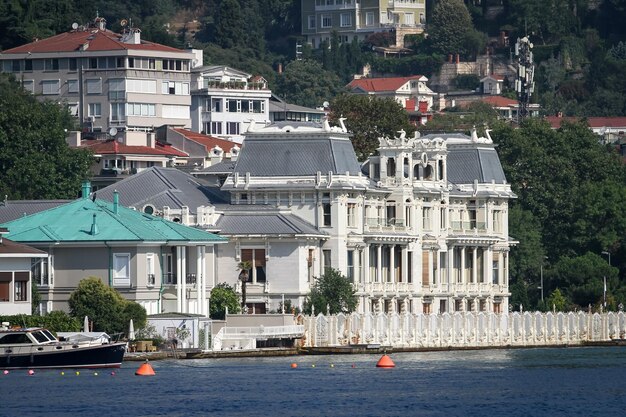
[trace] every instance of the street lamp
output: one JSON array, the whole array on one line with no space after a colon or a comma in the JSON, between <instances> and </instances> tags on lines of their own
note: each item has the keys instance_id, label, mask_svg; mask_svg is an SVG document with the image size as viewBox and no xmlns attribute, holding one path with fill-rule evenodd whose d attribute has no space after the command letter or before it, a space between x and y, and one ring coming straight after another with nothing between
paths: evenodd
<instances>
[{"instance_id":1,"label":"street lamp","mask_svg":"<svg viewBox=\"0 0 626 417\"><path fill-rule=\"evenodd\" d=\"M611 265L611 253L607 251L602 251L601 254L604 255L608 255L608 261L610 267Z\"/></svg>"},{"instance_id":2,"label":"street lamp","mask_svg":"<svg viewBox=\"0 0 626 417\"><path fill-rule=\"evenodd\" d=\"M540 267L540 286L537 288L541 290L541 300L543 304L544 298L544 292L543 273L543 268L544 260L549 258L546 256L545 255L542 259L542 261Z\"/></svg>"}]
</instances>

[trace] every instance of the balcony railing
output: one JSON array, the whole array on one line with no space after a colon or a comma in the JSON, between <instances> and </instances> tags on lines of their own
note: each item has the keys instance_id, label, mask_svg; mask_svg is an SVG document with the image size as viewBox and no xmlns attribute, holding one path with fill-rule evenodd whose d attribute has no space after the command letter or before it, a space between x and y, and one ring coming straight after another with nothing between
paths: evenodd
<instances>
[{"instance_id":1,"label":"balcony railing","mask_svg":"<svg viewBox=\"0 0 626 417\"><path fill-rule=\"evenodd\" d=\"M466 221L452 221L451 224L453 230L456 231L471 230L476 229L479 231L486 231L486 222Z\"/></svg>"},{"instance_id":2,"label":"balcony railing","mask_svg":"<svg viewBox=\"0 0 626 417\"><path fill-rule=\"evenodd\" d=\"M195 285L196 283L196 274L194 273L187 273L186 278L186 284Z\"/></svg>"},{"instance_id":3,"label":"balcony railing","mask_svg":"<svg viewBox=\"0 0 626 417\"><path fill-rule=\"evenodd\" d=\"M154 286L156 282L155 275L156 274L148 274L147 277L147 285L150 286Z\"/></svg>"},{"instance_id":4,"label":"balcony railing","mask_svg":"<svg viewBox=\"0 0 626 417\"><path fill-rule=\"evenodd\" d=\"M52 281L52 277L47 274L41 274L37 275L33 274L31 278L38 285L43 286L47 286L51 285Z\"/></svg>"},{"instance_id":5,"label":"balcony railing","mask_svg":"<svg viewBox=\"0 0 626 417\"><path fill-rule=\"evenodd\" d=\"M177 278L175 274L170 272L164 274L165 284L168 285L176 285L177 283Z\"/></svg>"}]
</instances>

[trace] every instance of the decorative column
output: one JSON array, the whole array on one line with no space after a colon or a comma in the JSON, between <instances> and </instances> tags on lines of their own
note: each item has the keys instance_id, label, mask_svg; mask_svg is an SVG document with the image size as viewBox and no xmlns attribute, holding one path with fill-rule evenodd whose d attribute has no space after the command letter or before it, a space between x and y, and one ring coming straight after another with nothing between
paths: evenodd
<instances>
[{"instance_id":1,"label":"decorative column","mask_svg":"<svg viewBox=\"0 0 626 417\"><path fill-rule=\"evenodd\" d=\"M473 247L472 254L472 271L471 282L475 284L476 282L477 284L477 247Z\"/></svg>"},{"instance_id":2,"label":"decorative column","mask_svg":"<svg viewBox=\"0 0 626 417\"><path fill-rule=\"evenodd\" d=\"M202 314L202 293L201 288L204 286L203 281L202 260L202 247L197 245L196 250L196 300L197 298L196 314Z\"/></svg>"},{"instance_id":3,"label":"decorative column","mask_svg":"<svg viewBox=\"0 0 626 417\"><path fill-rule=\"evenodd\" d=\"M396 281L395 259L395 245L393 244L388 246L390 252L389 263L389 269L387 281L390 282L395 283Z\"/></svg>"},{"instance_id":4,"label":"decorative column","mask_svg":"<svg viewBox=\"0 0 626 417\"><path fill-rule=\"evenodd\" d=\"M377 255L376 272L376 280L377 282L382 283L382 245L378 243L377 248L377 252L376 257Z\"/></svg>"},{"instance_id":5,"label":"decorative column","mask_svg":"<svg viewBox=\"0 0 626 417\"><path fill-rule=\"evenodd\" d=\"M186 286L186 277L187 273L186 262L187 262L186 255L186 247L182 245L181 250L181 275L180 279L181 283L182 301L182 308L180 312L184 313L188 313L187 293L186 292L187 287Z\"/></svg>"},{"instance_id":6,"label":"decorative column","mask_svg":"<svg viewBox=\"0 0 626 417\"><path fill-rule=\"evenodd\" d=\"M370 246L366 244L365 248L363 252L364 256L363 265L364 263L363 274L363 280L364 286L366 286L371 282L370 271Z\"/></svg>"},{"instance_id":7,"label":"decorative column","mask_svg":"<svg viewBox=\"0 0 626 417\"><path fill-rule=\"evenodd\" d=\"M462 245L461 249L460 270L460 280L461 281L456 284L464 284L465 282L465 257L466 247Z\"/></svg>"},{"instance_id":8,"label":"decorative column","mask_svg":"<svg viewBox=\"0 0 626 417\"><path fill-rule=\"evenodd\" d=\"M403 246L401 249L401 271L400 282L404 283L408 283L408 246Z\"/></svg>"},{"instance_id":9,"label":"decorative column","mask_svg":"<svg viewBox=\"0 0 626 417\"><path fill-rule=\"evenodd\" d=\"M181 268L182 262L181 263L182 254L181 247L177 245L176 250L176 273L177 281L176 279L177 301L177 312L182 312L182 302L183 298L182 291L182 266Z\"/></svg>"}]
</instances>

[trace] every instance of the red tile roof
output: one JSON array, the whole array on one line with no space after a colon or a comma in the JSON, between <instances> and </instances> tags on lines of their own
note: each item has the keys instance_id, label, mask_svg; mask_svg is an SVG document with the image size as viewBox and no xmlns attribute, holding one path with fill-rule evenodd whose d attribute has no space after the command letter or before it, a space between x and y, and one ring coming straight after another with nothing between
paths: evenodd
<instances>
[{"instance_id":1,"label":"red tile roof","mask_svg":"<svg viewBox=\"0 0 626 417\"><path fill-rule=\"evenodd\" d=\"M28 254L33 255L36 257L42 257L42 255L46 255L46 252L20 243L15 242L4 237L0 241L0 255L5 255L9 256L14 255Z\"/></svg>"},{"instance_id":2,"label":"red tile roof","mask_svg":"<svg viewBox=\"0 0 626 417\"><path fill-rule=\"evenodd\" d=\"M115 140L108 140L104 141L94 140L83 140L80 145L87 148L98 154L122 154L145 155L168 156L188 157L188 154L180 151L168 145L157 142L155 148L147 146L132 146L126 145Z\"/></svg>"},{"instance_id":3,"label":"red tile roof","mask_svg":"<svg viewBox=\"0 0 626 417\"><path fill-rule=\"evenodd\" d=\"M604 127L615 128L626 128L626 117L587 117L586 120L590 128L600 128ZM547 116L546 119L550 124L554 128L559 128L562 122L566 121L573 123L577 122L583 119L578 117L567 117L551 116Z\"/></svg>"},{"instance_id":4,"label":"red tile roof","mask_svg":"<svg viewBox=\"0 0 626 417\"><path fill-rule=\"evenodd\" d=\"M80 50L83 45L87 45L86 52L95 51L136 50L170 52L184 52L183 50L147 41L141 40L141 44L134 44L122 42L122 35L108 30L102 30L95 28L90 28L85 30L74 30L60 34L3 51L3 54L69 52L76 52Z\"/></svg>"},{"instance_id":5,"label":"red tile roof","mask_svg":"<svg viewBox=\"0 0 626 417\"><path fill-rule=\"evenodd\" d=\"M504 81L504 76L499 74L491 74L483 78L483 80L487 78L489 78L493 79L497 81Z\"/></svg>"},{"instance_id":6,"label":"red tile roof","mask_svg":"<svg viewBox=\"0 0 626 417\"><path fill-rule=\"evenodd\" d=\"M191 131L187 129L179 128L173 128L174 131L182 135L188 139L195 142L205 146L208 152L217 145L225 152L230 152L233 147L237 145L237 143L222 139Z\"/></svg>"},{"instance_id":7,"label":"red tile roof","mask_svg":"<svg viewBox=\"0 0 626 417\"><path fill-rule=\"evenodd\" d=\"M488 96L480 99L482 101L494 107L519 107L519 101L500 96Z\"/></svg>"},{"instance_id":8,"label":"red tile roof","mask_svg":"<svg viewBox=\"0 0 626 417\"><path fill-rule=\"evenodd\" d=\"M368 92L376 92L395 91L411 80L419 80L424 76L418 75L414 76L406 77L373 78L368 78L354 79L348 84L348 88L353 89L359 88Z\"/></svg>"}]
</instances>

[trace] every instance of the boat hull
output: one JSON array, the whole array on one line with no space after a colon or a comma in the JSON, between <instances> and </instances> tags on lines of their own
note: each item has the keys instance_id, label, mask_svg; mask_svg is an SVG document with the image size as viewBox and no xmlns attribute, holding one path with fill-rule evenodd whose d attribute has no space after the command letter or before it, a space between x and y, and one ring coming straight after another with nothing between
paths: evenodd
<instances>
[{"instance_id":1,"label":"boat hull","mask_svg":"<svg viewBox=\"0 0 626 417\"><path fill-rule=\"evenodd\" d=\"M126 343L113 343L107 344L87 346L81 346L71 349L37 351L33 351L29 353L21 353L12 354L5 351L0 357L0 369L30 369L63 368L119 368L123 360Z\"/></svg>"}]
</instances>

